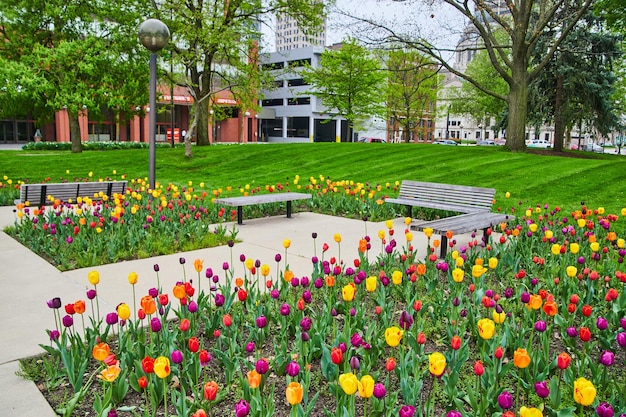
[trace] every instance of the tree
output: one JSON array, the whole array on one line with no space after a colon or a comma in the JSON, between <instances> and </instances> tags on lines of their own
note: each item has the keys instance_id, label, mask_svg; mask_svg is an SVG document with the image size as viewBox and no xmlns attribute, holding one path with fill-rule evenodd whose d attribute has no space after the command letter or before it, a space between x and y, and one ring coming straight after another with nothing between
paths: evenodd
<instances>
[{"instance_id":1,"label":"tree","mask_svg":"<svg viewBox=\"0 0 626 417\"><path fill-rule=\"evenodd\" d=\"M394 120L398 121L402 128L404 141L409 142L414 131L416 120L421 126L424 117L427 112L434 117L434 107L436 102L438 85L440 81L439 68L432 60L415 51L394 50L389 53L387 64L389 76L387 99L388 116Z\"/></svg>"},{"instance_id":2,"label":"tree","mask_svg":"<svg viewBox=\"0 0 626 417\"><path fill-rule=\"evenodd\" d=\"M13 86L12 93L0 97L2 108L14 108L22 112L28 109L41 121L52 120L56 111L65 108L69 115L72 152L80 152L82 148L78 118L86 109L93 116L98 116L102 108L113 109L119 115L146 101L147 95L145 84L147 77L140 63L143 57L136 46L136 33L127 30L138 22L138 15L122 13L120 9L107 5L94 9L85 3L79 3L56 0L15 1L10 5L4 3L0 6L1 32L0 55L4 61L12 63L3 69L3 76L7 83Z\"/></svg>"},{"instance_id":3,"label":"tree","mask_svg":"<svg viewBox=\"0 0 626 417\"><path fill-rule=\"evenodd\" d=\"M357 44L355 39L349 39L337 50L326 50L321 54L319 66L315 68L311 67L306 68L301 72L305 82L313 86L309 92L320 99L327 110L326 112L330 117L341 116L348 120L349 138L352 138L352 130L355 124L370 116L384 114L385 83L387 79L387 73L382 67L381 61L363 47Z\"/></svg>"},{"instance_id":4,"label":"tree","mask_svg":"<svg viewBox=\"0 0 626 417\"><path fill-rule=\"evenodd\" d=\"M217 93L226 90L232 91L237 98L242 111L255 106L250 92L244 90L249 87L256 95L263 79L256 57L258 53L257 40L261 37L260 28L263 19L274 14L287 14L296 19L300 28L307 34L321 25L324 15L324 3L313 0L183 0L169 0L158 2L143 0L135 0L137 9L141 10L141 6L168 25L173 37L166 48L172 55L175 72L167 74L168 79L187 88L194 100L194 112L192 125L196 128L197 146L209 145L208 127L209 123L209 111Z\"/></svg>"},{"instance_id":5,"label":"tree","mask_svg":"<svg viewBox=\"0 0 626 417\"><path fill-rule=\"evenodd\" d=\"M531 87L531 117L537 124L554 120L555 133L554 140L554 151L562 151L565 132L571 130L573 125L584 121L586 126L592 126L602 134L606 134L618 125L618 121L613 104L612 95L615 89L616 76L613 69L614 63L621 54L619 47L619 37L607 31L603 22L590 12L579 21L565 41L561 43L553 57L546 66L540 76L536 78ZM539 43L532 61L542 60L545 48Z\"/></svg>"},{"instance_id":6,"label":"tree","mask_svg":"<svg viewBox=\"0 0 626 417\"><path fill-rule=\"evenodd\" d=\"M560 44L568 35L575 24L587 11L596 0L516 0L504 3L481 0L441 0L441 2L451 6L457 13L466 18L478 34L480 41L475 48L485 50L489 56L492 65L509 86L509 90L506 95L493 91L490 85L482 83L455 68L448 62L442 51L423 39L398 32L394 29L369 19L359 19L378 29L376 35L367 35L377 42L403 43L409 47L417 49L437 60L452 73L466 80L484 92L507 102L508 111L507 134L507 146L513 150L525 150L525 133L529 87L530 83L538 76L554 54ZM543 59L537 63L529 62L538 43L549 35L550 40ZM501 30L507 34L506 42L500 42L496 34Z\"/></svg>"}]
</instances>

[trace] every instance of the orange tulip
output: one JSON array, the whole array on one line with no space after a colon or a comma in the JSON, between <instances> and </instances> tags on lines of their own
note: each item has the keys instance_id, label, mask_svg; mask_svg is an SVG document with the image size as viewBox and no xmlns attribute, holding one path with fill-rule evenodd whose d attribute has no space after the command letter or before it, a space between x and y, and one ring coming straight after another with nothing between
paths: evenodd
<instances>
[{"instance_id":1,"label":"orange tulip","mask_svg":"<svg viewBox=\"0 0 626 417\"><path fill-rule=\"evenodd\" d=\"M544 312L549 316L554 316L558 313L558 308L556 302L552 300L546 301L543 307Z\"/></svg>"},{"instance_id":2,"label":"orange tulip","mask_svg":"<svg viewBox=\"0 0 626 417\"><path fill-rule=\"evenodd\" d=\"M86 308L85 303L83 300L79 300L74 303L74 310L76 314L82 314L84 313Z\"/></svg>"},{"instance_id":3,"label":"orange tulip","mask_svg":"<svg viewBox=\"0 0 626 417\"><path fill-rule=\"evenodd\" d=\"M211 382L207 382L204 386L204 398L209 401L214 401L216 398L219 388L218 384L214 381L209 381Z\"/></svg>"},{"instance_id":4,"label":"orange tulip","mask_svg":"<svg viewBox=\"0 0 626 417\"><path fill-rule=\"evenodd\" d=\"M200 273L203 267L203 261L199 259L195 259L197 260L194 260L194 268L196 272Z\"/></svg>"},{"instance_id":5,"label":"orange tulip","mask_svg":"<svg viewBox=\"0 0 626 417\"><path fill-rule=\"evenodd\" d=\"M111 383L116 380L119 375L121 371L121 369L118 362L116 364L109 366L105 369L101 371L99 375L97 375L98 378L106 382L111 382Z\"/></svg>"},{"instance_id":6,"label":"orange tulip","mask_svg":"<svg viewBox=\"0 0 626 417\"><path fill-rule=\"evenodd\" d=\"M94 359L101 362L103 361L109 356L110 352L110 348L108 344L104 342L100 342L93 347L92 351L92 355Z\"/></svg>"},{"instance_id":7,"label":"orange tulip","mask_svg":"<svg viewBox=\"0 0 626 417\"><path fill-rule=\"evenodd\" d=\"M151 315L155 313L156 311L156 303L154 299L150 296L148 295L141 298L140 303L141 307L146 315Z\"/></svg>"},{"instance_id":8,"label":"orange tulip","mask_svg":"<svg viewBox=\"0 0 626 417\"><path fill-rule=\"evenodd\" d=\"M327 287L334 287L335 285L335 277L331 275L327 275L325 278L325 282Z\"/></svg>"},{"instance_id":9,"label":"orange tulip","mask_svg":"<svg viewBox=\"0 0 626 417\"><path fill-rule=\"evenodd\" d=\"M261 383L262 375L260 374L255 370L252 370L247 373L247 378L249 386L254 389L259 387Z\"/></svg>"},{"instance_id":10,"label":"orange tulip","mask_svg":"<svg viewBox=\"0 0 626 417\"><path fill-rule=\"evenodd\" d=\"M175 297L180 300L186 297L186 292L184 284L177 284L179 285L175 285L172 292Z\"/></svg>"},{"instance_id":11,"label":"orange tulip","mask_svg":"<svg viewBox=\"0 0 626 417\"><path fill-rule=\"evenodd\" d=\"M301 403L303 398L303 388L301 384L297 382L291 382L286 389L286 398L290 405L296 405Z\"/></svg>"},{"instance_id":12,"label":"orange tulip","mask_svg":"<svg viewBox=\"0 0 626 417\"><path fill-rule=\"evenodd\" d=\"M523 369L529 366L531 360L529 355L525 348L518 348L514 353L514 365L519 368Z\"/></svg>"}]
</instances>

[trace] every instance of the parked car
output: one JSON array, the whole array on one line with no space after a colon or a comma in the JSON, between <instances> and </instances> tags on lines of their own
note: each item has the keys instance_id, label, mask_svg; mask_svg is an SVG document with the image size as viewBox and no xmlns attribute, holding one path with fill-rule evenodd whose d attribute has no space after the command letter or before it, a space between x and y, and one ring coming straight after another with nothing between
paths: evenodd
<instances>
[{"instance_id":1,"label":"parked car","mask_svg":"<svg viewBox=\"0 0 626 417\"><path fill-rule=\"evenodd\" d=\"M362 137L364 138L361 138L357 141L364 143L387 143L386 139L378 138Z\"/></svg>"},{"instance_id":2,"label":"parked car","mask_svg":"<svg viewBox=\"0 0 626 417\"><path fill-rule=\"evenodd\" d=\"M602 153L604 152L604 148L600 145L596 143L590 143L582 146L582 150L584 151L593 152Z\"/></svg>"},{"instance_id":3,"label":"parked car","mask_svg":"<svg viewBox=\"0 0 626 417\"><path fill-rule=\"evenodd\" d=\"M454 146L458 145L456 141L449 139L445 139L443 140L438 140L434 142L433 143L433 144L442 145L449 145Z\"/></svg>"},{"instance_id":4,"label":"parked car","mask_svg":"<svg viewBox=\"0 0 626 417\"><path fill-rule=\"evenodd\" d=\"M482 140L484 141L479 141L476 143L478 147L479 146L493 146L497 145L495 141L493 140Z\"/></svg>"},{"instance_id":5,"label":"parked car","mask_svg":"<svg viewBox=\"0 0 626 417\"><path fill-rule=\"evenodd\" d=\"M527 147L534 148L541 148L545 149L552 148L552 144L550 142L543 140L539 140L535 139L537 140L531 140L526 143Z\"/></svg>"}]
</instances>

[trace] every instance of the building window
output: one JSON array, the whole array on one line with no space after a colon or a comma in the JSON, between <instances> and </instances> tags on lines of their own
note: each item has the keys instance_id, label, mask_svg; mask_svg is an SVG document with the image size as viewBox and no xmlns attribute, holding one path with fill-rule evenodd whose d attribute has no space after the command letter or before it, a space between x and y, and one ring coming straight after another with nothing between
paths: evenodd
<instances>
[{"instance_id":1,"label":"building window","mask_svg":"<svg viewBox=\"0 0 626 417\"><path fill-rule=\"evenodd\" d=\"M282 80L275 80L274 83L274 87L277 88L282 88L284 84L284 81Z\"/></svg>"},{"instance_id":2,"label":"building window","mask_svg":"<svg viewBox=\"0 0 626 417\"><path fill-rule=\"evenodd\" d=\"M311 64L311 59L309 58L305 59L304 59L289 61L288 64L289 67L300 67Z\"/></svg>"},{"instance_id":3,"label":"building window","mask_svg":"<svg viewBox=\"0 0 626 417\"><path fill-rule=\"evenodd\" d=\"M273 70L280 69L284 68L284 63L282 62L278 62L274 63L269 63L263 64L262 68L266 70Z\"/></svg>"},{"instance_id":4,"label":"building window","mask_svg":"<svg viewBox=\"0 0 626 417\"><path fill-rule=\"evenodd\" d=\"M304 79L300 78L298 79L292 79L287 82L288 87L293 87L307 85L309 84L305 82Z\"/></svg>"},{"instance_id":5,"label":"building window","mask_svg":"<svg viewBox=\"0 0 626 417\"><path fill-rule=\"evenodd\" d=\"M276 98L274 99L266 99L262 100L261 105L262 103L262 107L269 107L282 106L284 105L283 100L282 98Z\"/></svg>"},{"instance_id":6,"label":"building window","mask_svg":"<svg viewBox=\"0 0 626 417\"><path fill-rule=\"evenodd\" d=\"M298 97L296 98L292 98L288 99L288 105L292 106L295 105L310 105L311 103L310 97Z\"/></svg>"},{"instance_id":7,"label":"building window","mask_svg":"<svg viewBox=\"0 0 626 417\"><path fill-rule=\"evenodd\" d=\"M309 138L309 117L287 117L287 137L292 137Z\"/></svg>"}]
</instances>

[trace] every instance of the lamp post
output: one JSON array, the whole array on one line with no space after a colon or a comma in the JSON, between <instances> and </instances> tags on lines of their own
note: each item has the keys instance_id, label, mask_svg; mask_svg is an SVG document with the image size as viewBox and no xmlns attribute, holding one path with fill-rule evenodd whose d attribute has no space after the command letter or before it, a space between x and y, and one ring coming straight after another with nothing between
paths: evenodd
<instances>
[{"instance_id":1,"label":"lamp post","mask_svg":"<svg viewBox=\"0 0 626 417\"><path fill-rule=\"evenodd\" d=\"M151 190L154 190L156 186L155 176L156 172L156 82L157 68L156 53L165 47L169 40L170 34L168 27L158 19L147 19L139 26L138 35L140 41L147 49L151 51L150 60L150 65L149 104L151 110L149 114L149 185Z\"/></svg>"},{"instance_id":2,"label":"lamp post","mask_svg":"<svg viewBox=\"0 0 626 417\"><path fill-rule=\"evenodd\" d=\"M449 134L450 116L450 111L451 105L448 105L447 111L446 124L445 135L445 139L449 139Z\"/></svg>"}]
</instances>

